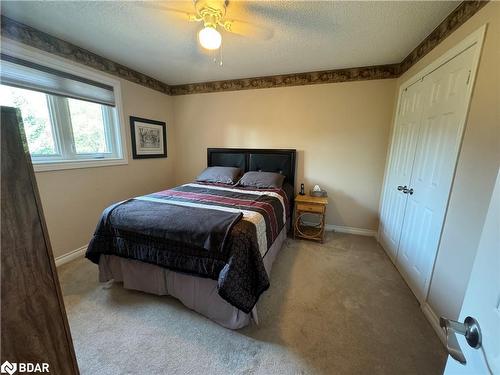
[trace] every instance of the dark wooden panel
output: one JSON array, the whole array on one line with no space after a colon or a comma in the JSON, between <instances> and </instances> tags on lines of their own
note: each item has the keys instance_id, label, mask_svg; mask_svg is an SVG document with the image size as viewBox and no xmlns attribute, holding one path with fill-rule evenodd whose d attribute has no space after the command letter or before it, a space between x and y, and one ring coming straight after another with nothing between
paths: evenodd
<instances>
[{"instance_id":1,"label":"dark wooden panel","mask_svg":"<svg viewBox=\"0 0 500 375\"><path fill-rule=\"evenodd\" d=\"M1 107L1 277L1 362L7 360L11 362L47 362L50 366L50 374L79 374L57 275L34 174L19 114L16 109Z\"/></svg>"}]
</instances>

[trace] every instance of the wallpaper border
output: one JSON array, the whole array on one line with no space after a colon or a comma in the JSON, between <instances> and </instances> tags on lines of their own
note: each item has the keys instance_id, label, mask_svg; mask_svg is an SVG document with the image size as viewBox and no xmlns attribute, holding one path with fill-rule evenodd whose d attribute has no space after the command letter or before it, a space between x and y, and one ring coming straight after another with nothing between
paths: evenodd
<instances>
[{"instance_id":1,"label":"wallpaper border","mask_svg":"<svg viewBox=\"0 0 500 375\"><path fill-rule=\"evenodd\" d=\"M454 10L405 58L400 63L383 65L287 74L196 83L170 85L63 40L4 16L1 16L1 35L5 37L107 73L144 86L168 95L181 95L254 89L286 87L330 83L397 78L438 45L488 3L488 0L477 0L475 1L464 1Z\"/></svg>"},{"instance_id":2,"label":"wallpaper border","mask_svg":"<svg viewBox=\"0 0 500 375\"><path fill-rule=\"evenodd\" d=\"M123 65L101 56L56 37L34 28L16 21L1 14L1 36L70 60L118 77L144 86L163 93L170 95L170 87L169 85Z\"/></svg>"},{"instance_id":3,"label":"wallpaper border","mask_svg":"<svg viewBox=\"0 0 500 375\"><path fill-rule=\"evenodd\" d=\"M488 0L484 1L464 1L456 8L403 60L399 65L399 73L400 75L407 71L411 67L423 57L438 45L451 34L462 25L488 3Z\"/></svg>"},{"instance_id":4,"label":"wallpaper border","mask_svg":"<svg viewBox=\"0 0 500 375\"><path fill-rule=\"evenodd\" d=\"M172 95L184 95L188 94L255 89L284 87L353 81L370 80L394 78L398 76L399 64L392 64L390 65L382 65L367 67L360 67L312 72L298 73L268 76L217 81L187 84L175 85L170 86Z\"/></svg>"}]
</instances>

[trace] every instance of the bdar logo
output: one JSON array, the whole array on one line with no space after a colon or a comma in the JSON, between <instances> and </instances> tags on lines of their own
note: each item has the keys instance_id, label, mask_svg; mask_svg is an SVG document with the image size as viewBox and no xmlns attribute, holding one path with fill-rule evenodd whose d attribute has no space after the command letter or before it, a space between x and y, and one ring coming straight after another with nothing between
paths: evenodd
<instances>
[{"instance_id":1,"label":"bdar logo","mask_svg":"<svg viewBox=\"0 0 500 375\"><path fill-rule=\"evenodd\" d=\"M13 375L17 370L17 363L11 363L7 361L6 361L1 365L0 369L1 373L7 373L11 375Z\"/></svg>"}]
</instances>

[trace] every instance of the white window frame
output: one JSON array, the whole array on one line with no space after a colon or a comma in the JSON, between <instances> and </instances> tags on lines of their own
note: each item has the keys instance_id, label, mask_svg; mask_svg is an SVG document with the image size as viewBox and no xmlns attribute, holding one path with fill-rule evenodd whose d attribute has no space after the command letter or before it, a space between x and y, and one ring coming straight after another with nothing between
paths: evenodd
<instances>
[{"instance_id":1,"label":"white window frame","mask_svg":"<svg viewBox=\"0 0 500 375\"><path fill-rule=\"evenodd\" d=\"M128 164L128 154L126 138L125 121L123 110L120 80L95 70L48 54L17 42L1 38L1 52L11 56L89 79L113 87L115 99L115 110L109 110L102 119L110 126L106 126L106 142L117 145L113 156L103 157L95 156L98 154L76 154L75 150L64 148L74 142L68 140L68 135L61 134L60 130L51 120L53 137L59 139L54 143L64 149L57 149L58 155L50 156L32 156L33 165L35 172L39 172L81 168L99 167ZM63 116L57 113L57 106L50 105L52 100L59 100L56 96L47 96L50 116ZM113 125L116 127L115 131L109 131ZM72 131L71 125L64 130ZM116 133L118 140L113 139ZM73 159L66 159L69 155Z\"/></svg>"}]
</instances>

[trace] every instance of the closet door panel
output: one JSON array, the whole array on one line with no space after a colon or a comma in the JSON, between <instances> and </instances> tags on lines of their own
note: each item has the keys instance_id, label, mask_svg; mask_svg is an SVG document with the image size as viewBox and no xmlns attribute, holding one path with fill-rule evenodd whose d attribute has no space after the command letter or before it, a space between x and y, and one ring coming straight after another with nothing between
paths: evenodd
<instances>
[{"instance_id":1,"label":"closet door panel","mask_svg":"<svg viewBox=\"0 0 500 375\"><path fill-rule=\"evenodd\" d=\"M468 49L426 77L424 81L426 98L423 108L422 122L410 186L414 194L408 194L408 202L403 225L397 264L418 299L424 300L438 247L452 183L466 115L468 95L467 89L469 73L473 58L474 49Z\"/></svg>"},{"instance_id":2,"label":"closet door panel","mask_svg":"<svg viewBox=\"0 0 500 375\"><path fill-rule=\"evenodd\" d=\"M380 241L392 259L396 259L405 209L407 201L407 197L398 187L409 186L417 142L420 119L422 108L422 84L417 82L405 90L402 94L400 101L400 106L397 123L395 127L394 132L391 154L388 171L388 176L384 191L384 198L382 206L380 222Z\"/></svg>"}]
</instances>

